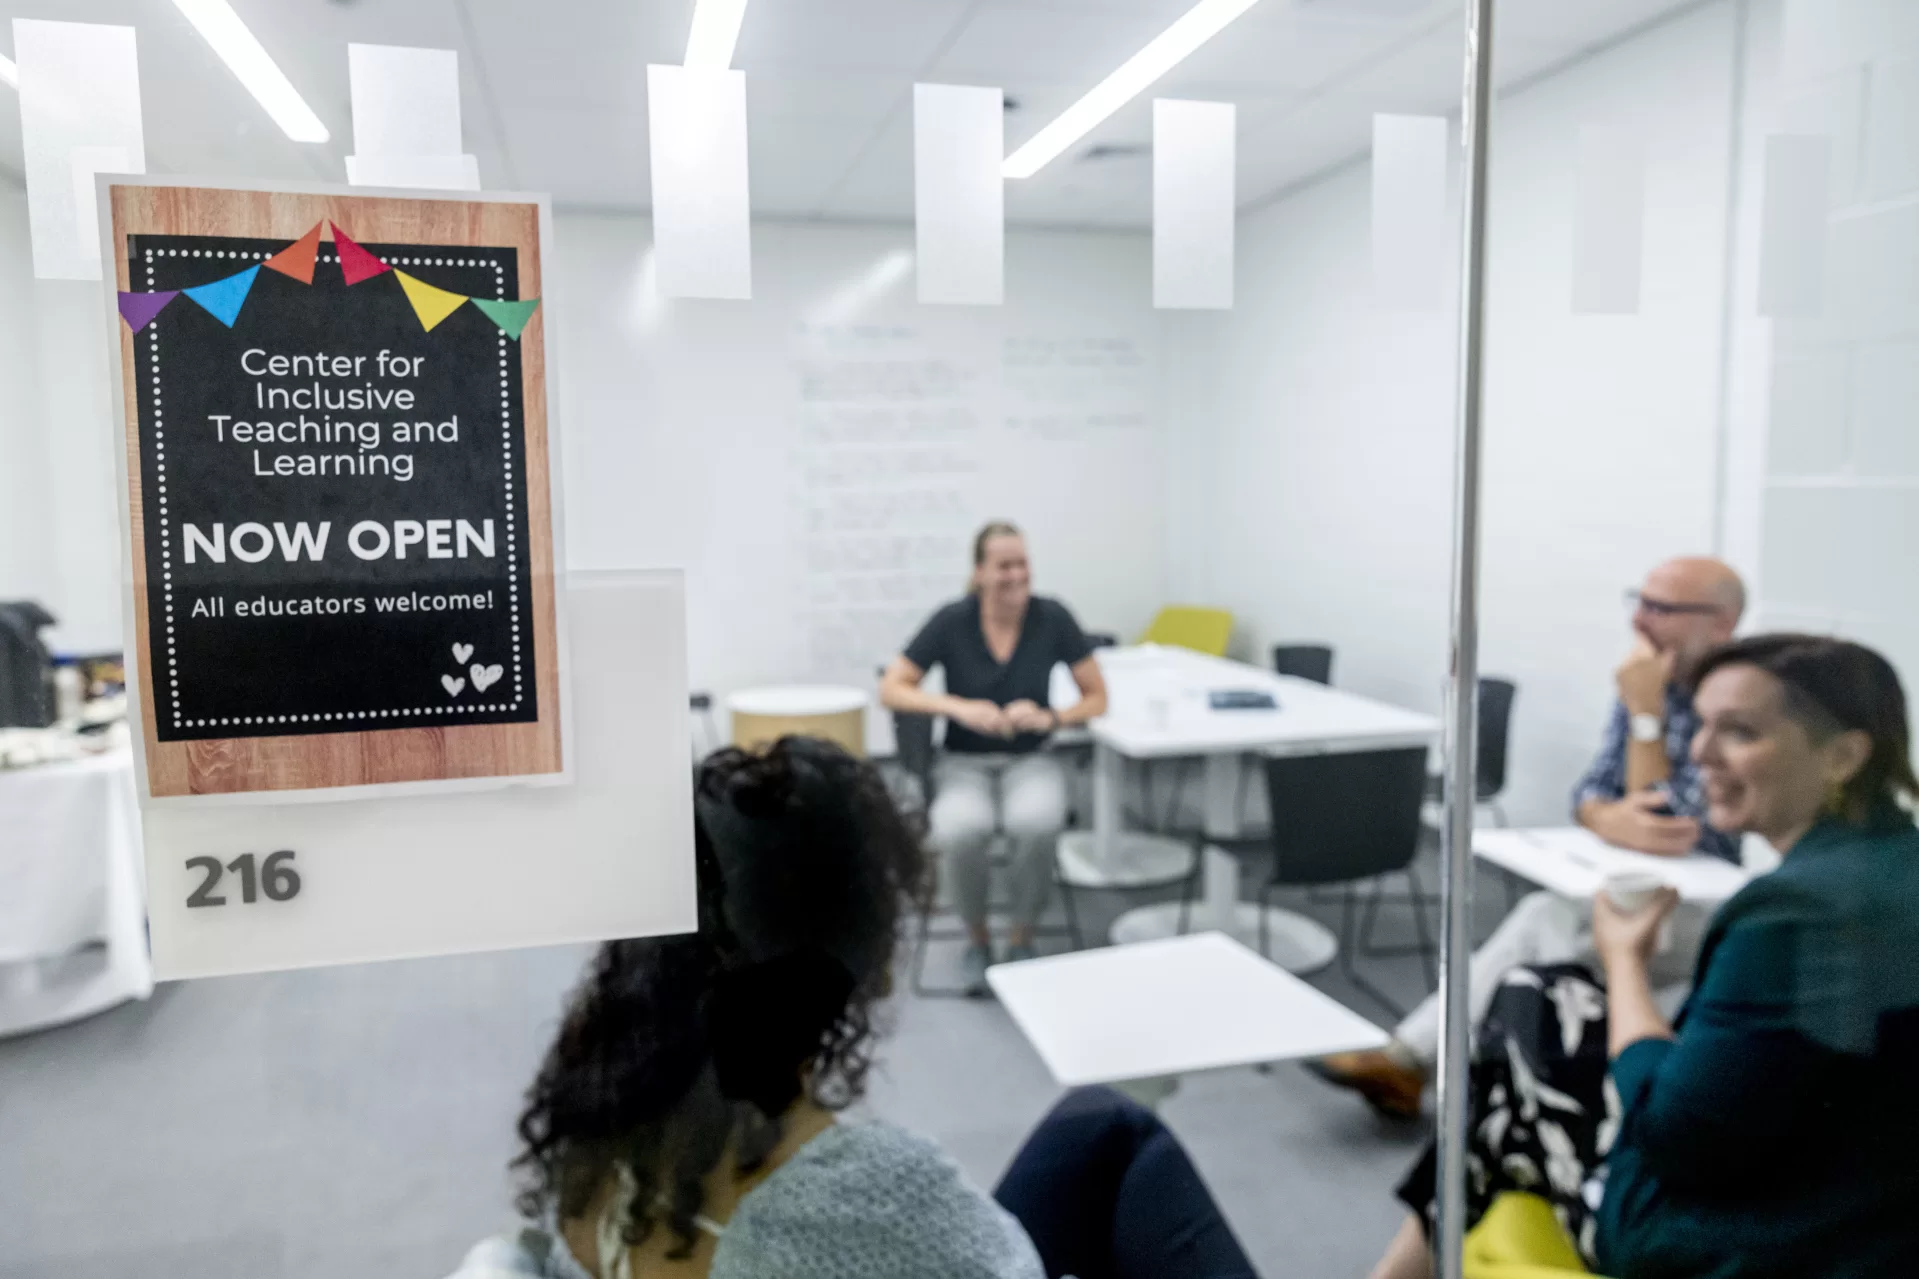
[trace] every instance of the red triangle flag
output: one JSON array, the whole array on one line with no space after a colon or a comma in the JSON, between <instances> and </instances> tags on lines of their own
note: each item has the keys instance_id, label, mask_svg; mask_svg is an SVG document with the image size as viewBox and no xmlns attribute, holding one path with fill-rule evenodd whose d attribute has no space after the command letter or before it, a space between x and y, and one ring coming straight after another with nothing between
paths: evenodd
<instances>
[{"instance_id":1,"label":"red triangle flag","mask_svg":"<svg viewBox=\"0 0 1919 1279\"><path fill-rule=\"evenodd\" d=\"M321 224L317 223L312 229L297 241L263 261L265 267L306 284L311 284L318 250Z\"/></svg>"},{"instance_id":2,"label":"red triangle flag","mask_svg":"<svg viewBox=\"0 0 1919 1279\"><path fill-rule=\"evenodd\" d=\"M389 271L390 267L344 234L336 224L330 224L345 282L349 286Z\"/></svg>"}]
</instances>

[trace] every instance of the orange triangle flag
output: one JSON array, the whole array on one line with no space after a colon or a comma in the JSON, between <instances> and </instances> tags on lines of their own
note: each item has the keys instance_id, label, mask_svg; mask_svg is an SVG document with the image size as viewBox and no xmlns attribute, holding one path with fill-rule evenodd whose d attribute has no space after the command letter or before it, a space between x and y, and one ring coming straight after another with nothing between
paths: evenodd
<instances>
[{"instance_id":1,"label":"orange triangle flag","mask_svg":"<svg viewBox=\"0 0 1919 1279\"><path fill-rule=\"evenodd\" d=\"M306 284L311 285L316 261L322 224L317 222L312 229L292 245L265 260L263 266Z\"/></svg>"}]
</instances>

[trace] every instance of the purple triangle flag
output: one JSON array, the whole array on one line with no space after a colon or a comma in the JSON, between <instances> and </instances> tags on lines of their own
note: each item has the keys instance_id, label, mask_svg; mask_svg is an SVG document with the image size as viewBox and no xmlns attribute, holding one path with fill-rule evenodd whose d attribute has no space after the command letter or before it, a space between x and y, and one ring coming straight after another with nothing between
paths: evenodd
<instances>
[{"instance_id":1,"label":"purple triangle flag","mask_svg":"<svg viewBox=\"0 0 1919 1279\"><path fill-rule=\"evenodd\" d=\"M118 293L118 310L134 333L139 332L157 316L178 294L178 290L150 292L130 292L122 291Z\"/></svg>"}]
</instances>

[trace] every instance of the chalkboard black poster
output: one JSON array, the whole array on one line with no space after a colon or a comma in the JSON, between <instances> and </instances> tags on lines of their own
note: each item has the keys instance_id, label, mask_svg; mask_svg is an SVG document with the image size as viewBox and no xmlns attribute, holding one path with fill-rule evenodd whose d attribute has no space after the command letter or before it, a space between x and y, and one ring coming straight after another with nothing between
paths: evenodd
<instances>
[{"instance_id":1,"label":"chalkboard black poster","mask_svg":"<svg viewBox=\"0 0 1919 1279\"><path fill-rule=\"evenodd\" d=\"M143 485L158 498L145 510L147 579L162 584L148 621L151 649L165 660L155 673L159 740L325 733L375 722L482 723L538 720L538 695L528 678L531 640L521 385L512 340L479 310L465 306L425 332L391 272L347 286L334 252L319 252L311 284L260 271L231 328L197 305L172 305L136 337ZM129 246L137 280L152 292L203 284L279 252L285 243L233 237L135 235ZM451 292L518 298L512 252L370 243L379 259Z\"/></svg>"},{"instance_id":2,"label":"chalkboard black poster","mask_svg":"<svg viewBox=\"0 0 1919 1279\"><path fill-rule=\"evenodd\" d=\"M379 236L381 226L426 227L437 220L353 207L455 202L358 199L317 202L311 226L276 235L138 229L115 239L123 255L121 304L140 604L142 695L150 747L258 741L237 772L231 760L188 748L182 792L321 787L555 771L558 761L539 747L557 717L543 344L530 370L527 349L540 335L536 308L493 305L529 302L523 265L537 244L463 243L445 235ZM532 725L535 739L515 740L457 739L457 730ZM324 740L293 750L286 739L327 739L352 734L348 763ZM402 734L385 749L366 737ZM541 428L530 443L529 406Z\"/></svg>"}]
</instances>

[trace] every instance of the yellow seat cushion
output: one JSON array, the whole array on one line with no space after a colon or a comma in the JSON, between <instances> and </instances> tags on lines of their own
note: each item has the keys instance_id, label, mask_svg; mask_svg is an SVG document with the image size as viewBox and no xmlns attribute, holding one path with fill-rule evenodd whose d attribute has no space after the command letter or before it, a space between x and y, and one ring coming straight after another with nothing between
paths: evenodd
<instances>
[{"instance_id":1,"label":"yellow seat cushion","mask_svg":"<svg viewBox=\"0 0 1919 1279\"><path fill-rule=\"evenodd\" d=\"M1532 1194L1506 1193L1499 1195L1464 1242L1464 1273L1467 1279L1564 1279L1591 1274L1546 1200Z\"/></svg>"},{"instance_id":2,"label":"yellow seat cushion","mask_svg":"<svg viewBox=\"0 0 1919 1279\"><path fill-rule=\"evenodd\" d=\"M1166 606L1160 611L1139 642L1182 647L1215 656L1225 656L1233 625L1233 614L1224 610L1187 606Z\"/></svg>"}]
</instances>

